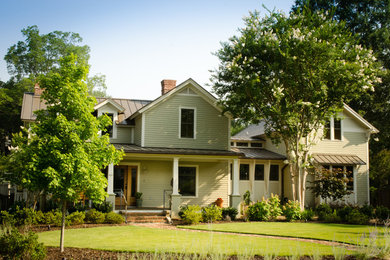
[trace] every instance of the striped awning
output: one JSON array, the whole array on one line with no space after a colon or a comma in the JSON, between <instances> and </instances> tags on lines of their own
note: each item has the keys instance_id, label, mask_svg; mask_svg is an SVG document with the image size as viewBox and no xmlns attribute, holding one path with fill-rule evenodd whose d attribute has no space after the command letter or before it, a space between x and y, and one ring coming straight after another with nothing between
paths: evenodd
<instances>
[{"instance_id":1,"label":"striped awning","mask_svg":"<svg viewBox=\"0 0 390 260\"><path fill-rule=\"evenodd\" d=\"M314 161L322 165L366 165L366 163L360 158L356 155L346 154L313 154Z\"/></svg>"}]
</instances>

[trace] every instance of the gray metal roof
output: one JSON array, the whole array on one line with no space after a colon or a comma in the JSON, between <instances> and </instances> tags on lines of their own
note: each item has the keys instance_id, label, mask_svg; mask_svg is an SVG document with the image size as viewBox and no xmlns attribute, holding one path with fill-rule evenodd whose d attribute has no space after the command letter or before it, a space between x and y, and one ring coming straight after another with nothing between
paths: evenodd
<instances>
[{"instance_id":1,"label":"gray metal roof","mask_svg":"<svg viewBox=\"0 0 390 260\"><path fill-rule=\"evenodd\" d=\"M42 109L46 109L46 104L40 99L40 95L34 95L34 93L24 93L22 106L21 117L22 121L34 121L36 118L35 111ZM117 103L122 106L125 110L123 115L119 115L119 124L124 124L125 120L128 118L138 110L152 101L146 100L136 100L126 99L110 98L113 101ZM108 98L96 98L98 104L108 99Z\"/></svg>"},{"instance_id":2,"label":"gray metal roof","mask_svg":"<svg viewBox=\"0 0 390 260\"><path fill-rule=\"evenodd\" d=\"M265 124L263 120L261 123L255 124L250 125L235 135L231 137L231 140L244 140L248 141L255 140L265 140L259 136L261 136L265 134Z\"/></svg>"},{"instance_id":3,"label":"gray metal roof","mask_svg":"<svg viewBox=\"0 0 390 260\"><path fill-rule=\"evenodd\" d=\"M123 149L125 153L132 153L155 154L169 154L192 155L204 155L227 156L242 156L242 154L238 152L233 151L219 150L199 149L179 148L171 148L149 147L141 147L137 145L131 144L113 144L117 150Z\"/></svg>"},{"instance_id":4,"label":"gray metal roof","mask_svg":"<svg viewBox=\"0 0 390 260\"><path fill-rule=\"evenodd\" d=\"M366 165L366 164L361 158L356 155L350 154L313 154L314 161L322 165Z\"/></svg>"},{"instance_id":5,"label":"gray metal roof","mask_svg":"<svg viewBox=\"0 0 390 260\"><path fill-rule=\"evenodd\" d=\"M244 156L240 158L247 159L257 159L276 160L285 160L286 156L276 153L267 150L262 148L241 148L233 147L235 148L231 148L231 150L238 153L242 153Z\"/></svg>"}]
</instances>

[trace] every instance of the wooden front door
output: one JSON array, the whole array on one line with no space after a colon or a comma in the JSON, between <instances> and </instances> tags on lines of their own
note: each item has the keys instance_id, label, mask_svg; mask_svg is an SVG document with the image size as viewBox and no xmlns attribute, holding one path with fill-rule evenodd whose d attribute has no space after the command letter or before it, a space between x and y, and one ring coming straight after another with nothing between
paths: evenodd
<instances>
[{"instance_id":1,"label":"wooden front door","mask_svg":"<svg viewBox=\"0 0 390 260\"><path fill-rule=\"evenodd\" d=\"M115 203L117 206L124 205L126 200L128 207L136 204L135 196L135 192L137 192L137 166L125 166L121 165L119 166L115 166L114 171L114 191L116 195ZM124 197L121 196L123 193Z\"/></svg>"}]
</instances>

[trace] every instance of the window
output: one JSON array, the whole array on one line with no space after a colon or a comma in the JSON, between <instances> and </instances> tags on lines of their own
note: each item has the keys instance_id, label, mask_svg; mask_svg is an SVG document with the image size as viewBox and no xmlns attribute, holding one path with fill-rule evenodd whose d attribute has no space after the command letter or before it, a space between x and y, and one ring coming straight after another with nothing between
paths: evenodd
<instances>
[{"instance_id":1,"label":"window","mask_svg":"<svg viewBox=\"0 0 390 260\"><path fill-rule=\"evenodd\" d=\"M339 120L334 120L334 140L341 140L341 121Z\"/></svg>"},{"instance_id":2,"label":"window","mask_svg":"<svg viewBox=\"0 0 390 260\"><path fill-rule=\"evenodd\" d=\"M325 134L324 139L331 140L342 140L342 133L341 120L337 120L333 118L331 118L330 121L327 121L324 127Z\"/></svg>"},{"instance_id":3,"label":"window","mask_svg":"<svg viewBox=\"0 0 390 260\"><path fill-rule=\"evenodd\" d=\"M240 164L240 180L249 180L249 164Z\"/></svg>"},{"instance_id":4,"label":"window","mask_svg":"<svg viewBox=\"0 0 390 260\"><path fill-rule=\"evenodd\" d=\"M271 165L270 168L270 176L269 180L272 181L278 181L279 179L279 165Z\"/></svg>"},{"instance_id":5,"label":"window","mask_svg":"<svg viewBox=\"0 0 390 260\"><path fill-rule=\"evenodd\" d=\"M183 196L196 196L196 167L189 167L179 166L179 193Z\"/></svg>"},{"instance_id":6,"label":"window","mask_svg":"<svg viewBox=\"0 0 390 260\"><path fill-rule=\"evenodd\" d=\"M347 186L347 190L353 191L354 189L353 166L348 166L344 167L346 168L346 173L345 173L348 180L348 182L346 186Z\"/></svg>"},{"instance_id":7,"label":"window","mask_svg":"<svg viewBox=\"0 0 390 260\"><path fill-rule=\"evenodd\" d=\"M251 143L251 147L262 148L263 146L263 144L261 143Z\"/></svg>"},{"instance_id":8,"label":"window","mask_svg":"<svg viewBox=\"0 0 390 260\"><path fill-rule=\"evenodd\" d=\"M109 137L113 137L113 126L114 122L113 121L114 115L111 113L107 113L104 115L107 115L111 120L111 125L107 126L106 130L104 131L102 131L102 135L104 135L108 133L109 135Z\"/></svg>"},{"instance_id":9,"label":"window","mask_svg":"<svg viewBox=\"0 0 390 260\"><path fill-rule=\"evenodd\" d=\"M335 172L339 178L345 178L349 181L346 184L346 189L352 191L354 190L354 181L353 166L334 165L332 166L327 165L323 165L322 167L328 170L332 170L332 172Z\"/></svg>"},{"instance_id":10,"label":"window","mask_svg":"<svg viewBox=\"0 0 390 260\"><path fill-rule=\"evenodd\" d=\"M244 142L238 142L237 141L236 146L241 147L248 147L248 143Z\"/></svg>"},{"instance_id":11,"label":"window","mask_svg":"<svg viewBox=\"0 0 390 260\"><path fill-rule=\"evenodd\" d=\"M262 181L264 181L264 165L262 164L256 164L255 167L255 180Z\"/></svg>"},{"instance_id":12,"label":"window","mask_svg":"<svg viewBox=\"0 0 390 260\"><path fill-rule=\"evenodd\" d=\"M231 142L231 146L234 146L234 142Z\"/></svg>"},{"instance_id":13,"label":"window","mask_svg":"<svg viewBox=\"0 0 390 260\"><path fill-rule=\"evenodd\" d=\"M195 115L195 110L193 109L181 109L181 118L180 116L181 121L180 126L181 126L180 135L181 138L194 138Z\"/></svg>"}]
</instances>

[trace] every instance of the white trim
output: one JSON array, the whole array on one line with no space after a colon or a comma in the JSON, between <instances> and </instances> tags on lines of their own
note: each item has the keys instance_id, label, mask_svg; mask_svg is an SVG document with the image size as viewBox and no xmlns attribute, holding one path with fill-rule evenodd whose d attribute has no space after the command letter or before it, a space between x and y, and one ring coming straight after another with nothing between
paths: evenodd
<instances>
[{"instance_id":1,"label":"white trim","mask_svg":"<svg viewBox=\"0 0 390 260\"><path fill-rule=\"evenodd\" d=\"M99 117L103 115L104 114L111 114L113 115L112 120L112 137L110 137L110 140L117 139L117 126L116 122L118 119L118 112L111 109L98 109L98 111L97 116ZM101 130L100 133L98 134L101 134Z\"/></svg>"},{"instance_id":2,"label":"white trim","mask_svg":"<svg viewBox=\"0 0 390 260\"><path fill-rule=\"evenodd\" d=\"M145 137L145 123L146 117L145 113L143 113L141 119L141 123L142 127L141 132L141 147L144 147Z\"/></svg>"},{"instance_id":3,"label":"white trim","mask_svg":"<svg viewBox=\"0 0 390 260\"><path fill-rule=\"evenodd\" d=\"M179 168L182 167L194 168L196 169L195 184L195 196L184 196L179 193L179 196L180 194L182 198L198 198L198 194L199 178L199 165L183 164L179 164L178 167L178 184L179 186L180 173Z\"/></svg>"},{"instance_id":4,"label":"white trim","mask_svg":"<svg viewBox=\"0 0 390 260\"><path fill-rule=\"evenodd\" d=\"M179 177L179 168L178 170L179 164L179 159L180 158L176 157L174 158L173 159L173 167L172 172L173 176L172 183L172 195L181 195L178 193Z\"/></svg>"},{"instance_id":5,"label":"white trim","mask_svg":"<svg viewBox=\"0 0 390 260\"><path fill-rule=\"evenodd\" d=\"M191 107L179 106L179 131L178 135L179 139L196 139L197 131L197 108L195 107ZM194 110L194 120L193 133L193 137L181 137L181 117L182 109Z\"/></svg>"},{"instance_id":6,"label":"white trim","mask_svg":"<svg viewBox=\"0 0 390 260\"><path fill-rule=\"evenodd\" d=\"M354 204L357 204L357 180L356 182L357 178L357 166L353 166L353 186Z\"/></svg>"},{"instance_id":7,"label":"white trim","mask_svg":"<svg viewBox=\"0 0 390 260\"><path fill-rule=\"evenodd\" d=\"M367 204L370 205L370 188L369 171L369 145L370 133L368 133L368 136L366 144L366 150L367 162L366 166L367 168L366 172L367 184Z\"/></svg>"},{"instance_id":8,"label":"white trim","mask_svg":"<svg viewBox=\"0 0 390 260\"><path fill-rule=\"evenodd\" d=\"M233 181L232 190L232 196L235 196L240 195L239 190L239 159L233 159L233 174L232 183Z\"/></svg>"},{"instance_id":9,"label":"white trim","mask_svg":"<svg viewBox=\"0 0 390 260\"><path fill-rule=\"evenodd\" d=\"M123 112L125 109L121 105L114 101L109 98L105 100L106 101L101 102L98 104L94 106L94 110L98 110L99 109L107 104L110 104L115 107L118 111L119 112Z\"/></svg>"},{"instance_id":10,"label":"white trim","mask_svg":"<svg viewBox=\"0 0 390 260\"><path fill-rule=\"evenodd\" d=\"M371 133L377 133L380 131L372 125L361 116L355 111L350 107L348 105L344 104L344 109L351 114L360 122L365 126L371 130Z\"/></svg>"}]
</instances>

